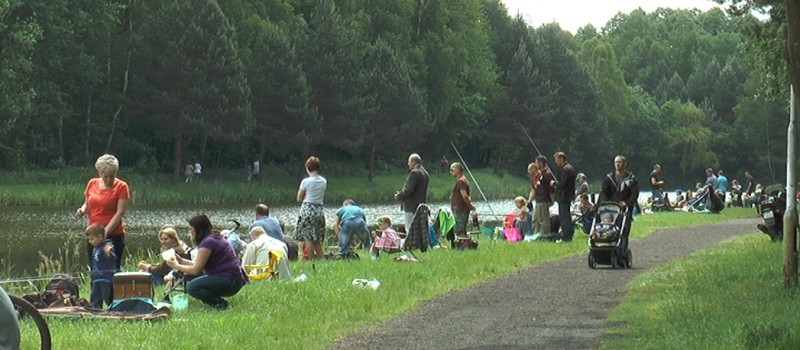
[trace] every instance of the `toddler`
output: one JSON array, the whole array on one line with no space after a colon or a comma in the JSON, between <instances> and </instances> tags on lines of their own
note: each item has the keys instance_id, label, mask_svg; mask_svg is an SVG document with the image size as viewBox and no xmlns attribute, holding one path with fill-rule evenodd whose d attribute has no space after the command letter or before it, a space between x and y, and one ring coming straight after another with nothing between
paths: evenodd
<instances>
[{"instance_id":1,"label":"toddler","mask_svg":"<svg viewBox=\"0 0 800 350\"><path fill-rule=\"evenodd\" d=\"M371 232L373 242L375 242L372 246L370 252L373 259L375 259L379 256L380 250L392 252L400 249L401 239L392 227L391 218L387 216L382 216L378 218L379 229ZM382 235L378 235L382 232Z\"/></svg>"},{"instance_id":2,"label":"toddler","mask_svg":"<svg viewBox=\"0 0 800 350\"><path fill-rule=\"evenodd\" d=\"M527 201L523 196L519 196L514 199L515 204L515 208L511 211L515 218L514 226L519 234L522 236L524 236L528 234L530 230L529 222L529 218L528 218L530 214L527 205Z\"/></svg>"},{"instance_id":3,"label":"toddler","mask_svg":"<svg viewBox=\"0 0 800 350\"><path fill-rule=\"evenodd\" d=\"M599 223L595 226L595 230L592 234L592 239L600 239L602 240L611 238L618 232L618 228L614 225L613 220L613 215L610 213L602 213L601 216L601 223Z\"/></svg>"},{"instance_id":4,"label":"toddler","mask_svg":"<svg viewBox=\"0 0 800 350\"><path fill-rule=\"evenodd\" d=\"M98 309L103 309L103 303L110 305L113 297L112 293L113 279L114 272L117 272L116 265L117 259L114 250L114 246L111 239L107 239L105 233L105 229L101 226L97 224L92 224L85 230L85 236L88 242L93 248L91 256L91 266L92 286L90 300L90 307Z\"/></svg>"}]
</instances>

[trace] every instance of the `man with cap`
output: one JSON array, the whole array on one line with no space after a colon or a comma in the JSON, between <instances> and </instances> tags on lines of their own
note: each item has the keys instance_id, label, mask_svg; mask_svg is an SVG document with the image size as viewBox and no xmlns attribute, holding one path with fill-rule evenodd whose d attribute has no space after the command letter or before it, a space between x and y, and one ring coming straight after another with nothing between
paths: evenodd
<instances>
[{"instance_id":1,"label":"man with cap","mask_svg":"<svg viewBox=\"0 0 800 350\"><path fill-rule=\"evenodd\" d=\"M587 194L588 196L589 190L588 182L586 180L586 175L583 173L579 173L576 177L577 188L576 193L576 198L578 198L583 194Z\"/></svg>"}]
</instances>

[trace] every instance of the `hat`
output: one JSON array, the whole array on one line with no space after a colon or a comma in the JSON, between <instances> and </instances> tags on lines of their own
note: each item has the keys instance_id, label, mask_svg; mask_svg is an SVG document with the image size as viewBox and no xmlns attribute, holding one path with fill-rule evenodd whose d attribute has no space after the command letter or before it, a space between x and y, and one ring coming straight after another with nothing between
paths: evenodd
<instances>
[{"instance_id":1,"label":"hat","mask_svg":"<svg viewBox=\"0 0 800 350\"><path fill-rule=\"evenodd\" d=\"M677 194L681 194L682 193L682 189L678 189L675 191Z\"/></svg>"},{"instance_id":2,"label":"hat","mask_svg":"<svg viewBox=\"0 0 800 350\"><path fill-rule=\"evenodd\" d=\"M583 177L584 178L586 177L584 173L580 173L576 176L576 180L577 180Z\"/></svg>"}]
</instances>

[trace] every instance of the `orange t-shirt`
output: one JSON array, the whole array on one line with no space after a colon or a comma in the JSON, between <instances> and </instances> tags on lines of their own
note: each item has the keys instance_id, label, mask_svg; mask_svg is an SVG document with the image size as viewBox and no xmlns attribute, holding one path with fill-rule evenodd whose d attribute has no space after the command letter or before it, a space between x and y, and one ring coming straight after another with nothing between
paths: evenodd
<instances>
[{"instance_id":1,"label":"orange t-shirt","mask_svg":"<svg viewBox=\"0 0 800 350\"><path fill-rule=\"evenodd\" d=\"M119 179L115 179L113 187L106 189L101 188L102 178L92 178L88 183L85 191L86 205L86 212L88 215L88 225L96 223L104 227L106 226L117 212L117 207L119 199L130 199L130 193L127 183ZM125 230L124 221L121 220L119 225L111 232L107 235L112 236L122 235Z\"/></svg>"}]
</instances>

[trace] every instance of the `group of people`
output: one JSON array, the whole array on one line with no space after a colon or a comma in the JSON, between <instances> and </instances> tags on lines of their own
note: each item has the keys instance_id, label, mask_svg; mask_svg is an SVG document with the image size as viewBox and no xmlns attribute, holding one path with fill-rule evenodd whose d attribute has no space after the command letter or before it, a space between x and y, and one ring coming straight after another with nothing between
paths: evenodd
<instances>
[{"instance_id":1,"label":"group of people","mask_svg":"<svg viewBox=\"0 0 800 350\"><path fill-rule=\"evenodd\" d=\"M199 181L202 173L202 166L199 161L193 164L191 163L186 163L184 171L185 179L185 183L196 182L194 181Z\"/></svg>"},{"instance_id":2,"label":"group of people","mask_svg":"<svg viewBox=\"0 0 800 350\"><path fill-rule=\"evenodd\" d=\"M677 209L687 211L695 210L696 204L704 204L706 199L713 194L719 198L723 205L732 206L744 206L755 202L757 186L750 171L745 171L745 183L743 187L736 179L729 181L722 170L715 171L710 168L705 169L705 183L698 182L695 186L695 191L688 190L684 193L681 189L675 190L675 199L669 200L665 193L665 182L660 164L654 164L649 181L651 190L651 194L648 198L645 210L668 210Z\"/></svg>"},{"instance_id":3,"label":"group of people","mask_svg":"<svg viewBox=\"0 0 800 350\"><path fill-rule=\"evenodd\" d=\"M188 220L195 248L194 257L188 254L188 246L179 239L174 225L165 225L159 232L159 241L163 249L173 249L176 253L161 264L139 263L139 268L162 277L169 269L195 276L187 285L187 293L215 308L224 309L229 305L223 298L237 293L247 282L247 275L242 268L243 264L259 260L266 250L278 248L286 251L287 247L281 224L269 215L268 206L261 204L256 207L256 219L250 227L251 243L239 255L222 235L214 229L207 215L199 214ZM103 302L110 302L109 286L114 272L119 271L123 262L125 242L124 236L125 228L124 217L129 205L130 191L126 182L118 178L119 162L113 155L106 154L98 158L95 166L99 176L90 180L84 192L85 201L76 211L77 217L87 216L87 256L93 268L93 288L92 305L101 307ZM534 234L550 233L550 203L558 202L561 232L560 241L571 241L574 232L570 207L576 195L576 181L580 199L588 192L585 175L577 175L562 151L554 155L558 176L549 171L546 157L540 156L527 167L532 180L529 199L517 198L518 218L523 219L529 200L535 204L532 226ZM302 243L303 257L311 260L324 258L322 245L326 230L324 203L327 180L320 175L321 165L319 158L311 155L305 162L306 177L301 180L296 197L301 204L292 239ZM380 250L398 248L401 233L396 232L388 216L378 218L379 228L370 232L363 209L348 198L337 211L333 226L339 241L339 255L350 255L354 239L359 239L363 248L370 250L372 257L378 257ZM409 172L401 190L394 193L404 212L404 232L424 231L427 239L427 195L430 178L419 154L413 153L407 159ZM457 238L466 237L470 212L476 210L464 164L455 161L448 167L455 180L450 197L450 208L456 221L452 231ZM626 158L619 156L615 160L615 171L605 178L599 200L613 200L630 207L639 193L635 178L627 169ZM192 166L192 172L197 171L198 166Z\"/></svg>"},{"instance_id":4,"label":"group of people","mask_svg":"<svg viewBox=\"0 0 800 350\"><path fill-rule=\"evenodd\" d=\"M255 160L252 164L246 164L245 167L247 175L247 180L248 182L253 181L260 181L261 167L261 163L259 160Z\"/></svg>"}]
</instances>

